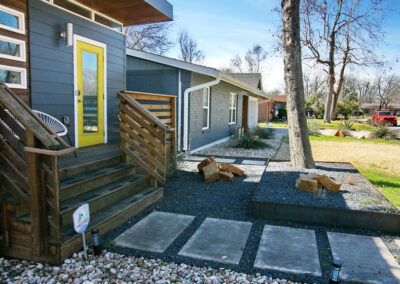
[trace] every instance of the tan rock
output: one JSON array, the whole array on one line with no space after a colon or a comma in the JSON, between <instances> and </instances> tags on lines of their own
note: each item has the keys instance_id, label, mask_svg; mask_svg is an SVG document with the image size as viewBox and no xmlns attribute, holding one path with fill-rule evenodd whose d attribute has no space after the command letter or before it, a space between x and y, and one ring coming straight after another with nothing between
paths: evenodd
<instances>
[{"instance_id":1,"label":"tan rock","mask_svg":"<svg viewBox=\"0 0 400 284\"><path fill-rule=\"evenodd\" d=\"M224 163L220 163L218 166L219 170L224 171L230 172L238 176L242 176L244 173L244 171L243 171L237 167L229 164Z\"/></svg>"},{"instance_id":2,"label":"tan rock","mask_svg":"<svg viewBox=\"0 0 400 284\"><path fill-rule=\"evenodd\" d=\"M316 180L303 178L298 178L296 181L296 186L299 190L307 192L316 192L318 188L318 183Z\"/></svg>"},{"instance_id":3,"label":"tan rock","mask_svg":"<svg viewBox=\"0 0 400 284\"><path fill-rule=\"evenodd\" d=\"M204 167L208 165L213 161L214 161L214 157L212 156L210 157L205 159L197 165L198 172L201 172Z\"/></svg>"},{"instance_id":4,"label":"tan rock","mask_svg":"<svg viewBox=\"0 0 400 284\"><path fill-rule=\"evenodd\" d=\"M219 171L219 177L224 180L227 181L232 181L230 182L234 181L234 176L231 172L223 171Z\"/></svg>"},{"instance_id":5,"label":"tan rock","mask_svg":"<svg viewBox=\"0 0 400 284\"><path fill-rule=\"evenodd\" d=\"M334 181L328 176L325 174L322 175L317 177L312 178L315 180L321 185L331 192L339 192L341 187L342 183L338 183Z\"/></svg>"},{"instance_id":6,"label":"tan rock","mask_svg":"<svg viewBox=\"0 0 400 284\"><path fill-rule=\"evenodd\" d=\"M204 176L206 182L211 182L219 180L219 174L218 165L216 161L213 161L206 166L202 168L202 169Z\"/></svg>"}]
</instances>

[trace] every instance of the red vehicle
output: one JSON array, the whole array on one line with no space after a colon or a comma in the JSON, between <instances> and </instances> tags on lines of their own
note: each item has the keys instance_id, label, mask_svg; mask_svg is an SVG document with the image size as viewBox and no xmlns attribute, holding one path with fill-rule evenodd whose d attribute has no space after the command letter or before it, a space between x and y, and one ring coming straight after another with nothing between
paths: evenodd
<instances>
[{"instance_id":1,"label":"red vehicle","mask_svg":"<svg viewBox=\"0 0 400 284\"><path fill-rule=\"evenodd\" d=\"M391 124L394 126L398 125L397 124L397 119L390 110L381 110L380 111L376 111L372 116L372 121L373 119L374 124Z\"/></svg>"}]
</instances>

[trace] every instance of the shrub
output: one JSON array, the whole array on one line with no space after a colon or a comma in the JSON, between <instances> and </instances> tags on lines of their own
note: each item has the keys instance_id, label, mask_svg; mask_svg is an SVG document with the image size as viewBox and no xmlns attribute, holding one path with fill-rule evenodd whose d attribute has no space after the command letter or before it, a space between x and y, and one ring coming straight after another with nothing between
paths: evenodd
<instances>
[{"instance_id":1,"label":"shrub","mask_svg":"<svg viewBox=\"0 0 400 284\"><path fill-rule=\"evenodd\" d=\"M339 126L339 130L343 131L344 130L355 130L354 125L351 121L347 120L343 121L342 121Z\"/></svg>"},{"instance_id":2,"label":"shrub","mask_svg":"<svg viewBox=\"0 0 400 284\"><path fill-rule=\"evenodd\" d=\"M264 139L273 139L275 135L274 132L274 130L270 128L265 128L257 127L255 131L255 134L261 138Z\"/></svg>"},{"instance_id":3,"label":"shrub","mask_svg":"<svg viewBox=\"0 0 400 284\"><path fill-rule=\"evenodd\" d=\"M287 110L285 108L282 108L278 109L278 118L282 120L283 119L287 120Z\"/></svg>"},{"instance_id":4,"label":"shrub","mask_svg":"<svg viewBox=\"0 0 400 284\"><path fill-rule=\"evenodd\" d=\"M387 125L378 125L378 126L374 131L374 135L379 138L387 140L391 140L396 138L396 134L395 131L394 131L386 126Z\"/></svg>"},{"instance_id":5,"label":"shrub","mask_svg":"<svg viewBox=\"0 0 400 284\"><path fill-rule=\"evenodd\" d=\"M248 134L242 135L238 142L234 147L236 148L255 149L261 149L270 148L272 147L268 144L262 141L253 138Z\"/></svg>"},{"instance_id":6,"label":"shrub","mask_svg":"<svg viewBox=\"0 0 400 284\"><path fill-rule=\"evenodd\" d=\"M307 122L308 134L314 136L320 135L319 134L319 126L317 120L312 119L308 119Z\"/></svg>"}]
</instances>

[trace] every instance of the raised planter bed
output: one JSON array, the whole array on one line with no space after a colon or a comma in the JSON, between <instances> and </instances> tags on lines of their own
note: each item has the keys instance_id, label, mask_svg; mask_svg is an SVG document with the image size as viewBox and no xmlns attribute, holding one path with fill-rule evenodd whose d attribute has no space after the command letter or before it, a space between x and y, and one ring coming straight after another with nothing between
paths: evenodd
<instances>
[{"instance_id":1,"label":"raised planter bed","mask_svg":"<svg viewBox=\"0 0 400 284\"><path fill-rule=\"evenodd\" d=\"M376 188L349 163L317 163L317 169L303 170L293 169L288 162L281 162L273 161L267 166L266 171L252 200L252 216L256 218L290 221L309 224L345 227L360 229L376 230L389 233L400 233L400 213ZM326 174L336 181L343 183L340 193L326 192L325 199L317 199L315 194L300 191L295 188L295 182L300 173L306 173L311 172L319 174Z\"/></svg>"}]
</instances>

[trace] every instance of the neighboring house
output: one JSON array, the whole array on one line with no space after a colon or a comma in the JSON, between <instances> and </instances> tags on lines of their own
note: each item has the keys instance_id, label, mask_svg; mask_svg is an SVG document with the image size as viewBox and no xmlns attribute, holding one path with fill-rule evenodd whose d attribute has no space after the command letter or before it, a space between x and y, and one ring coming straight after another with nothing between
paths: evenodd
<instances>
[{"instance_id":1,"label":"neighboring house","mask_svg":"<svg viewBox=\"0 0 400 284\"><path fill-rule=\"evenodd\" d=\"M259 122L268 121L272 119L277 116L278 112L278 110L282 108L286 108L286 95L270 95L268 100L259 99L258 110L258 120Z\"/></svg>"},{"instance_id":2,"label":"neighboring house","mask_svg":"<svg viewBox=\"0 0 400 284\"><path fill-rule=\"evenodd\" d=\"M176 97L177 107L176 118L178 131L177 135L178 149L185 151L194 151L226 140L233 134L236 128L247 126L252 128L256 127L256 117L257 109L256 104L259 97L267 98L259 89L257 85L235 74L223 73L216 69L186 62L167 57L134 50L127 50L127 84L125 88L129 91L151 93L157 98L157 94L166 94ZM151 111L156 112L161 110L154 107Z\"/></svg>"},{"instance_id":3,"label":"neighboring house","mask_svg":"<svg viewBox=\"0 0 400 284\"><path fill-rule=\"evenodd\" d=\"M230 76L235 79L243 82L255 89L261 94L258 99L257 97L245 97L243 103L243 111L248 113L242 116L242 122L244 128L245 126L245 131L247 132L256 128L258 124L258 104L259 98L265 99L266 99L266 95L262 91L262 77L261 73L226 73Z\"/></svg>"},{"instance_id":4,"label":"neighboring house","mask_svg":"<svg viewBox=\"0 0 400 284\"><path fill-rule=\"evenodd\" d=\"M375 111L379 110L379 103L366 103L361 105L361 110L367 115L372 115ZM396 114L399 110L400 112L400 104L399 104L391 103L393 104L389 104L387 108L389 110L394 114Z\"/></svg>"},{"instance_id":5,"label":"neighboring house","mask_svg":"<svg viewBox=\"0 0 400 284\"><path fill-rule=\"evenodd\" d=\"M90 223L88 229L97 228L103 235L164 196L163 189L158 183L165 183L167 158L167 127L161 121L144 111L139 104L122 91L126 86L126 37L122 30L123 26L169 21L173 19L173 6L165 0L97 0L0 0L0 95L0 255L55 263L59 263L82 247L82 240L72 227L72 212L83 203L90 204ZM72 142L70 146L49 128L49 121L43 122L31 109L44 112L66 123ZM81 220L88 220L87 214L81 213ZM91 234L86 234L87 242Z\"/></svg>"}]
</instances>

